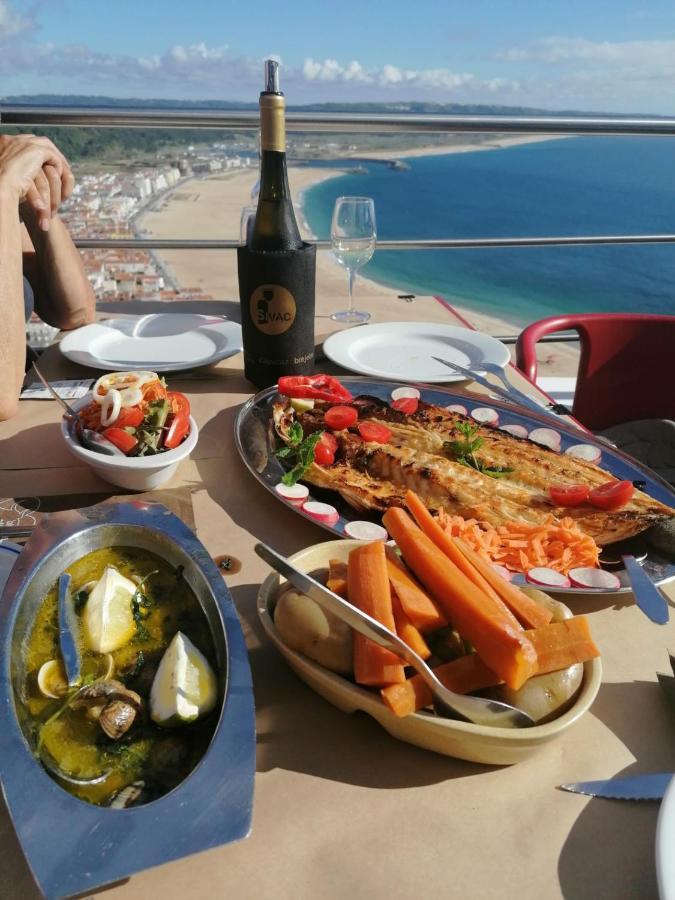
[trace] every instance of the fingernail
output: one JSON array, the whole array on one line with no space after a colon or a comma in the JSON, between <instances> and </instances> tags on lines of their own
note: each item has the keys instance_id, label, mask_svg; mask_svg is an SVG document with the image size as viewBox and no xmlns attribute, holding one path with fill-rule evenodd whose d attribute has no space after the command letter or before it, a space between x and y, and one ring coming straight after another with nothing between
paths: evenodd
<instances>
[{"instance_id":1,"label":"fingernail","mask_svg":"<svg viewBox=\"0 0 675 900\"><path fill-rule=\"evenodd\" d=\"M45 218L41 218L39 224L41 229L45 232L49 230L50 226L50 222L48 218L44 217Z\"/></svg>"}]
</instances>

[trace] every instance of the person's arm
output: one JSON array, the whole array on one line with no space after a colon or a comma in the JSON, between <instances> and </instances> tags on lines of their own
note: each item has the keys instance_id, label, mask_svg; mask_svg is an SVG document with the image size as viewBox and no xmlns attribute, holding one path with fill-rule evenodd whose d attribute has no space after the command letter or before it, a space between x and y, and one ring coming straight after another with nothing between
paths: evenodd
<instances>
[{"instance_id":1,"label":"person's arm","mask_svg":"<svg viewBox=\"0 0 675 900\"><path fill-rule=\"evenodd\" d=\"M95 296L91 285L87 278L81 256L74 244L66 227L57 215L53 214L47 231L40 226L39 214L25 202L22 206L22 216L25 227L23 245L23 269L34 290L36 312L46 322L61 329L72 329L94 321Z\"/></svg>"},{"instance_id":2,"label":"person's arm","mask_svg":"<svg viewBox=\"0 0 675 900\"><path fill-rule=\"evenodd\" d=\"M23 289L21 228L18 213L18 193L11 190L10 185L0 180L0 421L8 419L17 412L18 398L23 380L25 361L25 313Z\"/></svg>"}]
</instances>

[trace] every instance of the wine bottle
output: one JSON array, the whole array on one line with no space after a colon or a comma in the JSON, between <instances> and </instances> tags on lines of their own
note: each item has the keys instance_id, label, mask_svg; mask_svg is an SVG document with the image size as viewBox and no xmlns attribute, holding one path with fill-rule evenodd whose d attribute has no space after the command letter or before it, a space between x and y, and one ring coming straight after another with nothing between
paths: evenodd
<instances>
[{"instance_id":1,"label":"wine bottle","mask_svg":"<svg viewBox=\"0 0 675 900\"><path fill-rule=\"evenodd\" d=\"M285 98L279 87L279 77L278 62L268 59L265 63L265 89L260 96L260 141L261 153L260 184L257 210L250 242L251 249L258 251L277 251L299 249L302 243L292 204L288 182L285 146Z\"/></svg>"},{"instance_id":2,"label":"wine bottle","mask_svg":"<svg viewBox=\"0 0 675 900\"><path fill-rule=\"evenodd\" d=\"M238 247L238 268L245 371L246 377L258 387L267 387L283 375L312 373L314 366L314 295L316 246L302 241L293 209L288 182L285 146L285 99L279 88L278 62L267 59L265 63L265 89L260 96L261 134L261 166L258 204L254 224L247 243Z\"/></svg>"}]
</instances>

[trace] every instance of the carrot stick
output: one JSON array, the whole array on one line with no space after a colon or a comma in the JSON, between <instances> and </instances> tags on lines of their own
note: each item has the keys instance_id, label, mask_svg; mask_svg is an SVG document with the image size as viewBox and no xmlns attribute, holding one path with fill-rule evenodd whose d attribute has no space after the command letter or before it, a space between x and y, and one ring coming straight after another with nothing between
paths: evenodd
<instances>
[{"instance_id":1,"label":"carrot stick","mask_svg":"<svg viewBox=\"0 0 675 900\"><path fill-rule=\"evenodd\" d=\"M454 542L464 556L469 565L473 566L490 584L503 602L524 626L531 629L541 627L549 623L552 617L552 613L522 592L517 586L511 584L496 571L492 568L491 564L487 562L471 549L467 543L460 538L455 538Z\"/></svg>"},{"instance_id":2,"label":"carrot stick","mask_svg":"<svg viewBox=\"0 0 675 900\"><path fill-rule=\"evenodd\" d=\"M384 515L383 523L398 546L405 561L439 604L461 636L472 643L483 660L515 691L536 671L536 652L531 642L503 611L503 605L498 605L462 573L416 525L404 510L392 506Z\"/></svg>"},{"instance_id":3,"label":"carrot stick","mask_svg":"<svg viewBox=\"0 0 675 900\"><path fill-rule=\"evenodd\" d=\"M326 587L341 597L347 600L347 564L341 560L335 559L329 560L329 572Z\"/></svg>"},{"instance_id":4,"label":"carrot stick","mask_svg":"<svg viewBox=\"0 0 675 900\"><path fill-rule=\"evenodd\" d=\"M467 560L466 555L459 550L452 537L448 535L433 517L420 499L414 492L409 490L405 496L405 502L421 530L475 585L502 607L503 600L480 571ZM505 613L515 627L521 628L520 623L510 610L507 603Z\"/></svg>"},{"instance_id":5,"label":"carrot stick","mask_svg":"<svg viewBox=\"0 0 675 900\"><path fill-rule=\"evenodd\" d=\"M392 591L392 605L397 635L412 649L423 659L428 659L431 655L431 651L425 641L420 632L412 623L404 611L401 603L395 591Z\"/></svg>"},{"instance_id":6,"label":"carrot stick","mask_svg":"<svg viewBox=\"0 0 675 900\"><path fill-rule=\"evenodd\" d=\"M387 571L391 587L396 593L406 614L412 623L423 633L437 630L446 625L447 621L433 601L417 582L411 576L408 571L393 553L387 547Z\"/></svg>"},{"instance_id":7,"label":"carrot stick","mask_svg":"<svg viewBox=\"0 0 675 900\"><path fill-rule=\"evenodd\" d=\"M545 674L565 668L576 663L582 663L601 655L591 636L587 618L583 616L576 616L561 622L551 623L540 628L525 631L538 652L537 675ZM455 692L463 694L498 685L502 680L487 667L477 654L473 653L436 667L434 671L444 685ZM396 716L405 716L432 703L432 693L418 674L403 683L390 686L381 691L384 702Z\"/></svg>"},{"instance_id":8,"label":"carrot stick","mask_svg":"<svg viewBox=\"0 0 675 900\"><path fill-rule=\"evenodd\" d=\"M348 592L349 602L380 622L392 632L396 631L383 541L378 541L350 551L348 565ZM355 681L360 684L379 686L405 681L404 666L395 654L369 640L355 631L353 637Z\"/></svg>"}]
</instances>

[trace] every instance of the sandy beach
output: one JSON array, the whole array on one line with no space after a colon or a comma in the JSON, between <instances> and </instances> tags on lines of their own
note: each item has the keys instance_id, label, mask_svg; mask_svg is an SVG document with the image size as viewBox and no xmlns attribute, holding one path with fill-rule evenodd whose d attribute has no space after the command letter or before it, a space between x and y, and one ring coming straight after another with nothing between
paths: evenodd
<instances>
[{"instance_id":1,"label":"sandy beach","mask_svg":"<svg viewBox=\"0 0 675 900\"><path fill-rule=\"evenodd\" d=\"M241 213L243 208L251 205L251 191L257 179L257 168L250 168L186 181L168 194L159 210L145 213L136 223L146 237L208 239L239 239ZM213 295L217 300L236 300L238 296L236 257L233 252L212 250L168 251L157 252L177 282L185 288L198 288ZM451 321L446 308L433 297L421 296L410 302L399 298L402 292L358 276L355 285L355 305L370 312L372 322L411 320L445 322ZM331 313L347 306L347 275L329 251L317 251L316 312L327 333L339 327L329 317ZM311 238L302 214L302 199L304 191L320 182L343 174L342 170L303 166L289 166L289 184L303 237ZM546 138L518 136L483 143L439 146L397 153L364 153L359 156L373 158L388 158L486 150ZM480 313L454 302L450 295L443 298L478 330L497 336L517 334L520 327L509 321ZM547 344L541 354L541 375L572 374L576 371L577 354L570 346Z\"/></svg>"}]
</instances>

